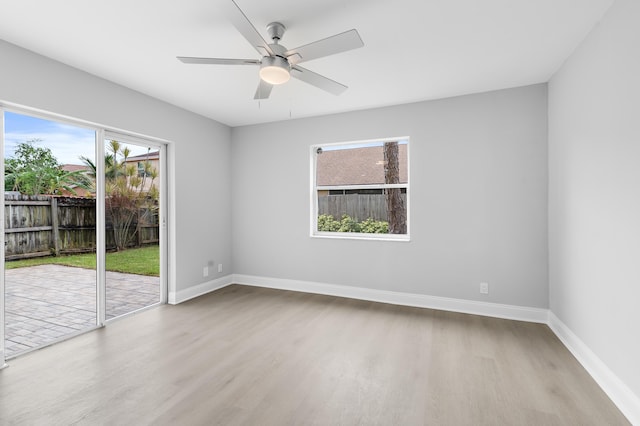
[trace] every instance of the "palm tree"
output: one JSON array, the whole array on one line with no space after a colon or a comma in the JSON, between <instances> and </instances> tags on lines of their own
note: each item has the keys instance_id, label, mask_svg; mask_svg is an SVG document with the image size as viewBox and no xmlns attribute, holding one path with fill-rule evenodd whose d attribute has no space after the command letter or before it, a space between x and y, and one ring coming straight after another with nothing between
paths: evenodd
<instances>
[{"instance_id":1,"label":"palm tree","mask_svg":"<svg viewBox=\"0 0 640 426\"><path fill-rule=\"evenodd\" d=\"M147 160L144 164L144 172L141 177L135 165L126 163L132 151L126 146L115 140L110 140L105 155L105 187L107 220L111 223L113 230L114 242L118 251L123 250L132 245L138 232L137 225L150 221L157 211L158 192L153 183L158 176L157 172ZM89 159L85 157L80 158L89 169L88 175L92 178L94 189L97 172L95 164Z\"/></svg>"}]
</instances>

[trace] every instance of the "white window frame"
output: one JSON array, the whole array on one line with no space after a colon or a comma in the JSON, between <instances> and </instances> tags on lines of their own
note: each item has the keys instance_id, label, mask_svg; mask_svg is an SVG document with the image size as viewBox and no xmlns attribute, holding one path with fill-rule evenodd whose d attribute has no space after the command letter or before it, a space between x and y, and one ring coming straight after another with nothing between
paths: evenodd
<instances>
[{"instance_id":1,"label":"white window frame","mask_svg":"<svg viewBox=\"0 0 640 426\"><path fill-rule=\"evenodd\" d=\"M401 137L388 137L376 139L330 143L316 144L310 146L310 169L311 173L310 180L310 237L315 238L348 239L390 241L410 241L410 136L403 136ZM321 232L317 230L318 208L318 190L342 190L365 189L385 189L389 188L406 188L406 212L407 234L386 234L343 232ZM317 162L318 148L333 146L365 145L375 143L395 142L398 141L406 141L407 145L407 183L397 184L342 185L336 186L326 186L318 187L316 182L317 172Z\"/></svg>"}]
</instances>

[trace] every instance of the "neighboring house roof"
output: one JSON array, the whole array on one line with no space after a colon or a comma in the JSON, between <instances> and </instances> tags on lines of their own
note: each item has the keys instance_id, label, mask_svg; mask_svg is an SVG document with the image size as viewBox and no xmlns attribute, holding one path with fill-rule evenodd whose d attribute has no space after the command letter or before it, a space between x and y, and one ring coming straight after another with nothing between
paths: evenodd
<instances>
[{"instance_id":1,"label":"neighboring house roof","mask_svg":"<svg viewBox=\"0 0 640 426\"><path fill-rule=\"evenodd\" d=\"M65 190L61 191L63 196L74 196L83 197L91 195L96 195L90 191L75 184L71 184L70 186L75 192L75 194L69 191ZM68 172L87 172L91 171L90 167L85 165L69 164L63 164L61 167L62 170Z\"/></svg>"},{"instance_id":2,"label":"neighboring house roof","mask_svg":"<svg viewBox=\"0 0 640 426\"><path fill-rule=\"evenodd\" d=\"M65 164L61 166L61 170L68 172L85 171L89 171L89 167L84 165L69 164Z\"/></svg>"},{"instance_id":3,"label":"neighboring house roof","mask_svg":"<svg viewBox=\"0 0 640 426\"><path fill-rule=\"evenodd\" d=\"M384 154L382 146L349 149L335 150L326 150L317 156L316 182L318 186L358 185L379 184L385 184L384 171ZM407 144L399 144L399 155L400 183L408 183L407 156Z\"/></svg>"},{"instance_id":4,"label":"neighboring house roof","mask_svg":"<svg viewBox=\"0 0 640 426\"><path fill-rule=\"evenodd\" d=\"M159 158L159 151L154 151L146 154L128 157L127 158L126 162L136 162L150 160L158 160Z\"/></svg>"}]
</instances>

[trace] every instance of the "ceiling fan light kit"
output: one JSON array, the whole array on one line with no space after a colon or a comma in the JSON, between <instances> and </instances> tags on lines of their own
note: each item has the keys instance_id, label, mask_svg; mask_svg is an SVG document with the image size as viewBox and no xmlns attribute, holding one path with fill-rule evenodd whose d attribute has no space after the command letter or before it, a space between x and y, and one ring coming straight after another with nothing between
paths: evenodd
<instances>
[{"instance_id":1,"label":"ceiling fan light kit","mask_svg":"<svg viewBox=\"0 0 640 426\"><path fill-rule=\"evenodd\" d=\"M290 78L290 65L286 59L278 56L270 56L262 58L261 67L259 73L261 79L270 84L275 85L286 83Z\"/></svg>"},{"instance_id":2,"label":"ceiling fan light kit","mask_svg":"<svg viewBox=\"0 0 640 426\"><path fill-rule=\"evenodd\" d=\"M254 99L268 99L272 86L286 83L291 76L306 83L329 92L335 95L339 95L346 90L347 86L311 71L298 65L300 63L358 48L364 45L357 31L353 29L294 49L288 49L278 43L286 30L284 25L278 22L272 22L267 25L267 31L273 43L267 43L235 2L231 0L233 6L230 11L232 23L249 43L263 56L261 60L251 59L227 59L217 58L177 57L181 62L189 64L245 65L260 65L259 71L260 81Z\"/></svg>"}]
</instances>

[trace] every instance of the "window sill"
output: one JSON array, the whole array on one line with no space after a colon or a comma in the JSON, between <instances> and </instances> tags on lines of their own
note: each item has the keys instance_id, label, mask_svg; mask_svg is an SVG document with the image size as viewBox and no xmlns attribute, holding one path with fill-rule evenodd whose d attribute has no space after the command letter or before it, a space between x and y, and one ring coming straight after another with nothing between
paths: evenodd
<instances>
[{"instance_id":1,"label":"window sill","mask_svg":"<svg viewBox=\"0 0 640 426\"><path fill-rule=\"evenodd\" d=\"M383 241L406 242L410 242L410 236L407 234L400 235L394 234L373 234L363 233L341 232L320 232L311 234L311 238L330 239L363 240Z\"/></svg>"}]
</instances>

